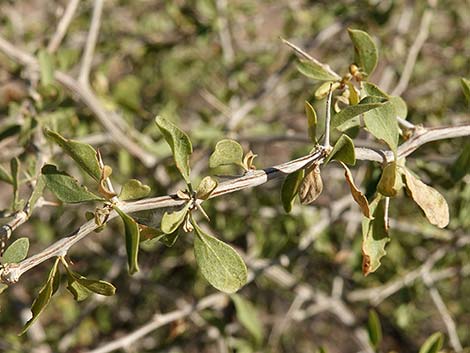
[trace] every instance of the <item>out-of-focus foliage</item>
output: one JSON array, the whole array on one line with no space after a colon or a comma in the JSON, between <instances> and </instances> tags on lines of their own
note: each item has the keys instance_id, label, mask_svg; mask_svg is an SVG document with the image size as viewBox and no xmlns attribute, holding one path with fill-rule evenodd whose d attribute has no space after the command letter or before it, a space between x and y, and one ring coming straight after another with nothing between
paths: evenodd
<instances>
[{"instance_id":1,"label":"out-of-focus foliage","mask_svg":"<svg viewBox=\"0 0 470 353\"><path fill-rule=\"evenodd\" d=\"M354 58L348 27L366 30L380 49L377 63L363 63L369 80L390 93L400 78L408 52L416 36L427 1L226 1L222 0L166 1L106 0L90 81L92 88L105 106L120 113L131 128L126 133L159 158L156 168L147 168L116 144L87 107L52 80L51 70L57 68L77 76L91 16L92 1L82 1L62 45L53 58L44 51L68 1L21 0L0 2L0 35L38 57L42 72L31 82L28 72L0 54L0 209L21 209L28 179L37 172L33 130L47 128L94 146L113 171L111 178L116 185L125 185L132 177L151 187L151 196L165 195L186 188L179 174L189 178L185 157L175 169L171 151L153 119L157 114L168 118L190 136L194 150L190 158L192 183L197 186L202 176L237 174L241 168L221 164L212 172L208 161L217 141L227 137L241 142L244 151L252 150L258 155L257 166L270 166L308 153L324 126L308 125L304 110L306 99L324 124L324 101L314 97L328 94L329 84L323 87L298 72L294 54L278 38L288 38L343 76ZM391 204L388 252L379 269L365 278L362 273L361 209L352 201L340 164L331 162L322 172L323 192L311 206L292 205L290 194L281 202L279 194L281 184L277 182L204 202L213 232L252 260L259 259L281 265L290 278L257 269L251 282L221 310L208 309L159 329L137 343L138 352L230 352L303 352L318 351L347 353L360 350L352 334L357 327L369 328L373 343L381 351L414 352L441 344L439 334L428 339L426 348L421 347L433 332L447 332L426 286L419 278L376 305L374 299L361 301L351 295L362 289L376 287L400 279L417 269L442 247L447 250L433 270L453 273L435 284L457 326L457 332L463 345L470 346L469 216L470 210L470 182L468 172L468 147L459 139L427 144L408 158L406 166L443 194L449 205L450 223L444 230L428 224L419 207L394 183L382 181L383 190L399 193L400 202ZM138 274L128 276L138 268L132 257L126 258L123 222L115 221L73 247L69 255L75 277L61 270L61 288L55 292L56 271L45 286L52 260L26 273L16 285L6 288L0 297L0 352L82 352L117 338L147 323L154 315L178 309L182 302L194 302L215 291L198 271L192 247L195 233L182 233L173 247L164 246L153 233L148 240L136 238L135 224L124 216L129 254L136 254L140 242ZM408 87L402 96L409 112L398 114L414 124L428 126L456 125L469 122L468 90L470 46L467 2L461 0L437 2L429 35L419 55ZM56 204L57 197L47 190L44 197L56 205L38 207L29 221L13 233L13 239L29 238L31 256L84 224L89 207ZM341 287L340 297L356 317L355 325L349 326L328 311L315 309L315 300L302 300L302 285L328 294ZM49 146L57 168L48 176L65 178L75 185L95 185L102 177L95 169L78 168L71 158ZM376 163L359 161L351 169L355 183L369 199L383 179ZM111 281L118 289L114 297L91 296L78 304L73 297L91 294L77 285L83 276ZM16 337L30 316L30 306L40 290L43 303L51 301L27 335ZM371 133L396 148L397 136L381 136L382 131L373 114L364 120ZM349 108L361 107L361 114L383 102L362 101L333 116L334 127L346 121ZM132 215L150 227L159 227L164 210ZM366 146L376 144L350 122L343 130ZM147 188L139 184L124 190L132 198L145 196ZM18 250L13 259L23 257L24 248ZM93 196L97 188L77 196ZM442 346L450 352L448 336ZM406 170L408 183L416 178ZM334 129L333 141L342 136ZM79 181L57 171L65 170ZM381 247L388 238L376 240Z\"/></svg>"}]
</instances>

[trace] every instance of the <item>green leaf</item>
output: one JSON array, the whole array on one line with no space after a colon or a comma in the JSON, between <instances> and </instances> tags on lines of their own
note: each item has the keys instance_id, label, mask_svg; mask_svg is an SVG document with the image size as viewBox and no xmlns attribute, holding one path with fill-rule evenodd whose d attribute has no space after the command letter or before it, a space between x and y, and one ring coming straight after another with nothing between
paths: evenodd
<instances>
[{"instance_id":1,"label":"green leaf","mask_svg":"<svg viewBox=\"0 0 470 353\"><path fill-rule=\"evenodd\" d=\"M462 151L456 160L453 164L450 169L450 173L453 181L456 182L462 179L466 175L470 173L470 142L467 142L462 149Z\"/></svg>"},{"instance_id":2,"label":"green leaf","mask_svg":"<svg viewBox=\"0 0 470 353\"><path fill-rule=\"evenodd\" d=\"M377 191L383 195L389 197L395 197L400 189L404 186L403 185L401 174L397 167L397 163L394 161L387 164L383 170L382 175L377 186Z\"/></svg>"},{"instance_id":3,"label":"green leaf","mask_svg":"<svg viewBox=\"0 0 470 353\"><path fill-rule=\"evenodd\" d=\"M321 81L330 81L338 79L338 76L332 74L326 70L323 66L313 62L305 60L301 60L297 65L297 69L304 75L310 78Z\"/></svg>"},{"instance_id":4,"label":"green leaf","mask_svg":"<svg viewBox=\"0 0 470 353\"><path fill-rule=\"evenodd\" d=\"M139 180L134 179L130 179L123 185L119 195L120 200L130 200L139 199L148 196L151 190L151 188L147 185L142 184Z\"/></svg>"},{"instance_id":5,"label":"green leaf","mask_svg":"<svg viewBox=\"0 0 470 353\"><path fill-rule=\"evenodd\" d=\"M374 42L370 36L366 32L359 30L347 29L354 46L355 52L354 60L357 65L361 68L369 75L373 72L377 64L378 58L378 51L376 46Z\"/></svg>"},{"instance_id":6,"label":"green leaf","mask_svg":"<svg viewBox=\"0 0 470 353\"><path fill-rule=\"evenodd\" d=\"M29 239L25 237L22 237L13 242L5 251L2 258L2 263L18 263L26 258L29 248Z\"/></svg>"},{"instance_id":7,"label":"green leaf","mask_svg":"<svg viewBox=\"0 0 470 353\"><path fill-rule=\"evenodd\" d=\"M370 310L369 313L367 329L368 329L369 339L373 347L377 349L382 339L382 330L379 318L375 310Z\"/></svg>"},{"instance_id":8,"label":"green leaf","mask_svg":"<svg viewBox=\"0 0 470 353\"><path fill-rule=\"evenodd\" d=\"M312 105L309 102L305 101L305 111L307 116L308 128L308 135L310 139L314 144L318 144L318 141L316 137L316 130L318 121L316 112Z\"/></svg>"},{"instance_id":9,"label":"green leaf","mask_svg":"<svg viewBox=\"0 0 470 353\"><path fill-rule=\"evenodd\" d=\"M388 236L385 221L385 208L382 196L378 195L370 204L370 209L374 219L364 218L362 222L362 228L363 240L362 247L363 261L362 268L363 274L367 276L369 274L376 271L379 267L381 263L380 261L382 257L386 255L385 246L390 240Z\"/></svg>"},{"instance_id":10,"label":"green leaf","mask_svg":"<svg viewBox=\"0 0 470 353\"><path fill-rule=\"evenodd\" d=\"M335 82L331 81L327 81L320 85L316 90L314 94L315 98L318 100L325 98L328 94L330 90L330 86L332 92L341 86L341 83L336 81Z\"/></svg>"},{"instance_id":11,"label":"green leaf","mask_svg":"<svg viewBox=\"0 0 470 353\"><path fill-rule=\"evenodd\" d=\"M423 211L430 223L440 228L443 228L447 226L449 222L449 209L445 198L435 189L425 184L417 178L406 168L404 172L406 187L410 196Z\"/></svg>"},{"instance_id":12,"label":"green leaf","mask_svg":"<svg viewBox=\"0 0 470 353\"><path fill-rule=\"evenodd\" d=\"M94 179L99 182L101 175L101 169L99 165L96 152L91 145L68 139L65 138L56 132L46 129L45 132L46 137L59 146L68 155L88 174Z\"/></svg>"},{"instance_id":13,"label":"green leaf","mask_svg":"<svg viewBox=\"0 0 470 353\"><path fill-rule=\"evenodd\" d=\"M60 201L68 203L76 203L88 201L102 201L102 198L88 191L86 187L79 185L78 181L70 176L66 173L57 170L56 166L52 165L46 165L41 169L47 188L51 190Z\"/></svg>"},{"instance_id":14,"label":"green leaf","mask_svg":"<svg viewBox=\"0 0 470 353\"><path fill-rule=\"evenodd\" d=\"M83 286L79 283L74 275L74 273L67 268L69 267L66 267L67 283L68 281L67 289L73 296L76 301L82 301L86 299L90 296L91 292L90 290Z\"/></svg>"},{"instance_id":15,"label":"green leaf","mask_svg":"<svg viewBox=\"0 0 470 353\"><path fill-rule=\"evenodd\" d=\"M50 53L45 50L41 49L38 53L38 59L40 70L40 81L43 86L47 86L51 85L54 81L54 59Z\"/></svg>"},{"instance_id":16,"label":"green leaf","mask_svg":"<svg viewBox=\"0 0 470 353\"><path fill-rule=\"evenodd\" d=\"M461 78L461 84L462 90L466 98L468 104L469 103L470 105L470 80L469 80L465 78Z\"/></svg>"},{"instance_id":17,"label":"green leaf","mask_svg":"<svg viewBox=\"0 0 470 353\"><path fill-rule=\"evenodd\" d=\"M20 163L18 158L16 157L15 157L11 159L10 164L11 175L12 179L13 193L14 194L13 199L13 208L16 209L16 203L18 199L18 195L19 177L19 169Z\"/></svg>"},{"instance_id":18,"label":"green leaf","mask_svg":"<svg viewBox=\"0 0 470 353\"><path fill-rule=\"evenodd\" d=\"M298 194L299 188L301 184L304 177L304 169L302 169L287 175L282 185L281 192L281 199L283 206L284 210L288 213L292 210L293 203L296 195Z\"/></svg>"},{"instance_id":19,"label":"green leaf","mask_svg":"<svg viewBox=\"0 0 470 353\"><path fill-rule=\"evenodd\" d=\"M162 218L160 227L163 233L168 234L174 233L184 221L189 209L190 203L191 202L187 202L184 207L177 211L171 212L172 213L165 212Z\"/></svg>"},{"instance_id":20,"label":"green leaf","mask_svg":"<svg viewBox=\"0 0 470 353\"><path fill-rule=\"evenodd\" d=\"M190 140L188 136L175 125L166 119L159 116L157 116L155 121L157 125L171 149L172 151L176 166L179 171L187 184L190 184L189 173L190 175L189 157L192 152L192 145Z\"/></svg>"},{"instance_id":21,"label":"green leaf","mask_svg":"<svg viewBox=\"0 0 470 353\"><path fill-rule=\"evenodd\" d=\"M115 206L114 205L114 210L118 213L122 220L124 224L125 233L126 249L128 261L128 270L131 275L139 271L138 260L138 256L140 237L140 233L138 225L135 220Z\"/></svg>"},{"instance_id":22,"label":"green leaf","mask_svg":"<svg viewBox=\"0 0 470 353\"><path fill-rule=\"evenodd\" d=\"M252 335L256 342L259 346L263 341L264 335L262 322L259 320L260 316L255 306L250 302L237 294L232 294L231 297L235 305L238 320L248 332Z\"/></svg>"},{"instance_id":23,"label":"green leaf","mask_svg":"<svg viewBox=\"0 0 470 353\"><path fill-rule=\"evenodd\" d=\"M335 144L332 150L325 160L325 165L332 159L338 160L351 165L354 165L356 161L355 153L354 144L351 138L345 134L342 134Z\"/></svg>"},{"instance_id":24,"label":"green leaf","mask_svg":"<svg viewBox=\"0 0 470 353\"><path fill-rule=\"evenodd\" d=\"M211 156L210 155L209 164L210 168L215 168L219 166L235 164L235 165L242 166L243 154L243 150L241 146L237 141L229 139L225 139L220 141L216 144L215 149Z\"/></svg>"},{"instance_id":25,"label":"green leaf","mask_svg":"<svg viewBox=\"0 0 470 353\"><path fill-rule=\"evenodd\" d=\"M376 85L370 82L364 82L362 88L363 86L364 91L368 97L369 96L384 98L388 100L389 99L389 95L383 91Z\"/></svg>"},{"instance_id":26,"label":"green leaf","mask_svg":"<svg viewBox=\"0 0 470 353\"><path fill-rule=\"evenodd\" d=\"M360 102L359 104L347 106L338 113L333 115L331 124L332 128L336 128L340 131L345 131L352 127L359 125L359 116L364 113L383 106L384 103L364 103Z\"/></svg>"},{"instance_id":27,"label":"green leaf","mask_svg":"<svg viewBox=\"0 0 470 353\"><path fill-rule=\"evenodd\" d=\"M7 171L4 167L0 165L0 180L12 185L13 185L13 180L9 173Z\"/></svg>"},{"instance_id":28,"label":"green leaf","mask_svg":"<svg viewBox=\"0 0 470 353\"><path fill-rule=\"evenodd\" d=\"M198 187L196 192L196 196L198 199L205 200L209 198L212 193L216 188L218 184L216 180L209 176L205 176L201 181Z\"/></svg>"},{"instance_id":29,"label":"green leaf","mask_svg":"<svg viewBox=\"0 0 470 353\"><path fill-rule=\"evenodd\" d=\"M438 353L442 347L443 345L444 338L442 333L438 332L436 332L428 338L425 342L421 347L419 351L419 353Z\"/></svg>"},{"instance_id":30,"label":"green leaf","mask_svg":"<svg viewBox=\"0 0 470 353\"><path fill-rule=\"evenodd\" d=\"M399 128L397 123L395 110L393 106L390 102L386 102L379 108L364 113L364 123L369 132L377 138L377 139L385 141L394 153L395 155L397 149L399 134Z\"/></svg>"},{"instance_id":31,"label":"green leaf","mask_svg":"<svg viewBox=\"0 0 470 353\"><path fill-rule=\"evenodd\" d=\"M60 277L59 276L58 266L59 258L57 258L49 274L46 282L41 289L37 297L34 301L31 308L32 313L32 317L24 326L22 330L18 335L23 335L29 328L38 318L45 308L48 305L53 294L57 291Z\"/></svg>"},{"instance_id":32,"label":"green leaf","mask_svg":"<svg viewBox=\"0 0 470 353\"><path fill-rule=\"evenodd\" d=\"M231 293L235 292L243 286L247 281L247 268L241 257L232 247L216 238L202 231L196 223L192 223L195 229L196 235L194 242L194 249L195 257L202 274L212 286L219 290L227 293Z\"/></svg>"}]
</instances>

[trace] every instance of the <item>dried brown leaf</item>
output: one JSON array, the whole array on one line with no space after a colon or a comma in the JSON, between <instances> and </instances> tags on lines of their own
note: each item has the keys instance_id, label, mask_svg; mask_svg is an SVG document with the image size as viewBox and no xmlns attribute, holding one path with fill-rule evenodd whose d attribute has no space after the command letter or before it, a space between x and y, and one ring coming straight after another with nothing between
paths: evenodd
<instances>
[{"instance_id":1,"label":"dried brown leaf","mask_svg":"<svg viewBox=\"0 0 470 353\"><path fill-rule=\"evenodd\" d=\"M358 204L364 216L368 218L371 218L371 214L369 204L367 199L365 196L359 189L355 184L353 179L352 174L348 167L342 162L340 162L343 167L344 167L345 171L345 175L346 181L349 185L351 194L356 203Z\"/></svg>"},{"instance_id":2,"label":"dried brown leaf","mask_svg":"<svg viewBox=\"0 0 470 353\"><path fill-rule=\"evenodd\" d=\"M315 164L307 170L304 178L299 188L299 194L300 200L302 204L309 204L313 202L318 198L321 193L323 188L323 184L320 173L320 169L318 164Z\"/></svg>"}]
</instances>

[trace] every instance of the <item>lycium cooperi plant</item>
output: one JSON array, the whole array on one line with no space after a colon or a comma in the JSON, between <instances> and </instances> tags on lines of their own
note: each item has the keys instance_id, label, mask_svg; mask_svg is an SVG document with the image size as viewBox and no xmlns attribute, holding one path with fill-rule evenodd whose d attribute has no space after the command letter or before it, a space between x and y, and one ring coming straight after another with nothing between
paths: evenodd
<instances>
[{"instance_id":1,"label":"lycium cooperi plant","mask_svg":"<svg viewBox=\"0 0 470 353\"><path fill-rule=\"evenodd\" d=\"M218 142L209 160L209 168L216 168L226 165L235 165L243 171L242 175L219 184L215 177L205 176L196 188L191 181L189 161L193 146L188 135L166 118L157 117L155 122L171 149L176 167L187 186L173 195L146 200L151 191L149 187L134 179L127 180L116 193L110 178L112 170L91 145L65 138L57 132L47 129L43 133L51 143L61 148L94 182L88 189L67 173L50 164L44 164L29 200L18 200L18 159L12 159L10 172L0 168L0 179L12 185L14 190L12 212L23 212L28 216L47 187L63 203L97 202L99 206L86 214L88 222L70 236L60 240L42 252L27 258L29 244L27 238L16 239L3 253L0 279L7 285L15 283L24 272L49 259L54 259L49 275L32 305L32 317L26 324L22 333L37 319L61 284L61 269L67 279L67 288L78 302L85 299L91 294L114 295L115 287L108 282L86 278L72 269L72 264L66 255L69 248L92 231L99 232L112 218L119 218L123 222L129 274L139 272L138 258L139 244L144 240L157 240L170 247L182 236L190 234L193 240L194 254L201 273L212 286L227 293L237 292L247 281L247 268L239 253L218 237L208 234L198 222L200 216L210 222L202 204L207 199L264 183L275 177L285 176L280 199L286 212L290 212L297 196L302 204L309 204L315 201L322 191L321 170L334 160L344 168L346 182L363 215L362 226L362 239L363 273L367 275L377 270L390 240L388 214L390 202L404 189L422 210L431 224L443 228L449 223L449 211L446 201L438 191L422 182L406 165L406 157L423 143L439 139L439 136L425 137L425 130L406 121L407 106L400 97L389 95L367 79L376 67L378 56L377 48L368 34L358 30L348 30L354 49L354 61L342 76L288 42L301 58L298 68L306 76L322 83L316 90L315 95L318 100L326 99L325 131L317 131L318 116L311 104L306 101L307 131L312 143L311 154L265 170L257 170L252 163L256 155L249 151L245 153L237 141L227 139ZM357 158L378 161L383 171L374 196L369 201L355 183L348 165L353 167ZM164 213L159 227L139 223L131 214L137 211L176 206L176 211ZM365 130L385 146L381 152L355 148L354 139L360 130ZM43 57L41 69L43 81L49 76L47 62ZM341 133L332 145L330 138L332 129ZM465 92L469 92L468 81L462 80ZM6 231L3 241L7 241L12 233Z\"/></svg>"}]
</instances>

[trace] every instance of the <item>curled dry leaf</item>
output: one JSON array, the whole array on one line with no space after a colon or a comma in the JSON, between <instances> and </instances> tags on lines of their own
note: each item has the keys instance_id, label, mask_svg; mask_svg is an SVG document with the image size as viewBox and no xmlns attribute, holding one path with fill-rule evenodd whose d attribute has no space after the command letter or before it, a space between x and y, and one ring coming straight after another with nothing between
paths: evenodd
<instances>
[{"instance_id":1,"label":"curled dry leaf","mask_svg":"<svg viewBox=\"0 0 470 353\"><path fill-rule=\"evenodd\" d=\"M116 195L115 193L110 191L106 184L106 181L112 173L112 168L105 164L101 170L101 175L98 189L100 194L106 198L106 199L110 199Z\"/></svg>"},{"instance_id":2,"label":"curled dry leaf","mask_svg":"<svg viewBox=\"0 0 470 353\"><path fill-rule=\"evenodd\" d=\"M255 154L250 150L244 157L242 163L244 167L244 169L249 170L255 170L256 168L253 164L254 159L259 155Z\"/></svg>"},{"instance_id":3,"label":"curled dry leaf","mask_svg":"<svg viewBox=\"0 0 470 353\"><path fill-rule=\"evenodd\" d=\"M345 171L345 176L347 184L348 183L352 197L359 206L364 216L368 218L371 218L371 213L368 201L364 194L363 194L355 184L353 179L352 174L348 167L342 162L339 163L344 167Z\"/></svg>"},{"instance_id":4,"label":"curled dry leaf","mask_svg":"<svg viewBox=\"0 0 470 353\"><path fill-rule=\"evenodd\" d=\"M302 204L309 204L313 202L318 198L321 193L323 188L323 184L320 173L320 169L318 164L315 164L307 169L306 174L299 188L299 194L300 200Z\"/></svg>"},{"instance_id":5,"label":"curled dry leaf","mask_svg":"<svg viewBox=\"0 0 470 353\"><path fill-rule=\"evenodd\" d=\"M417 178L406 168L404 172L406 187L411 197L424 212L426 217L430 223L439 227L439 228L443 228L447 226L449 222L449 209L446 201L442 195L435 189L425 184Z\"/></svg>"}]
</instances>

